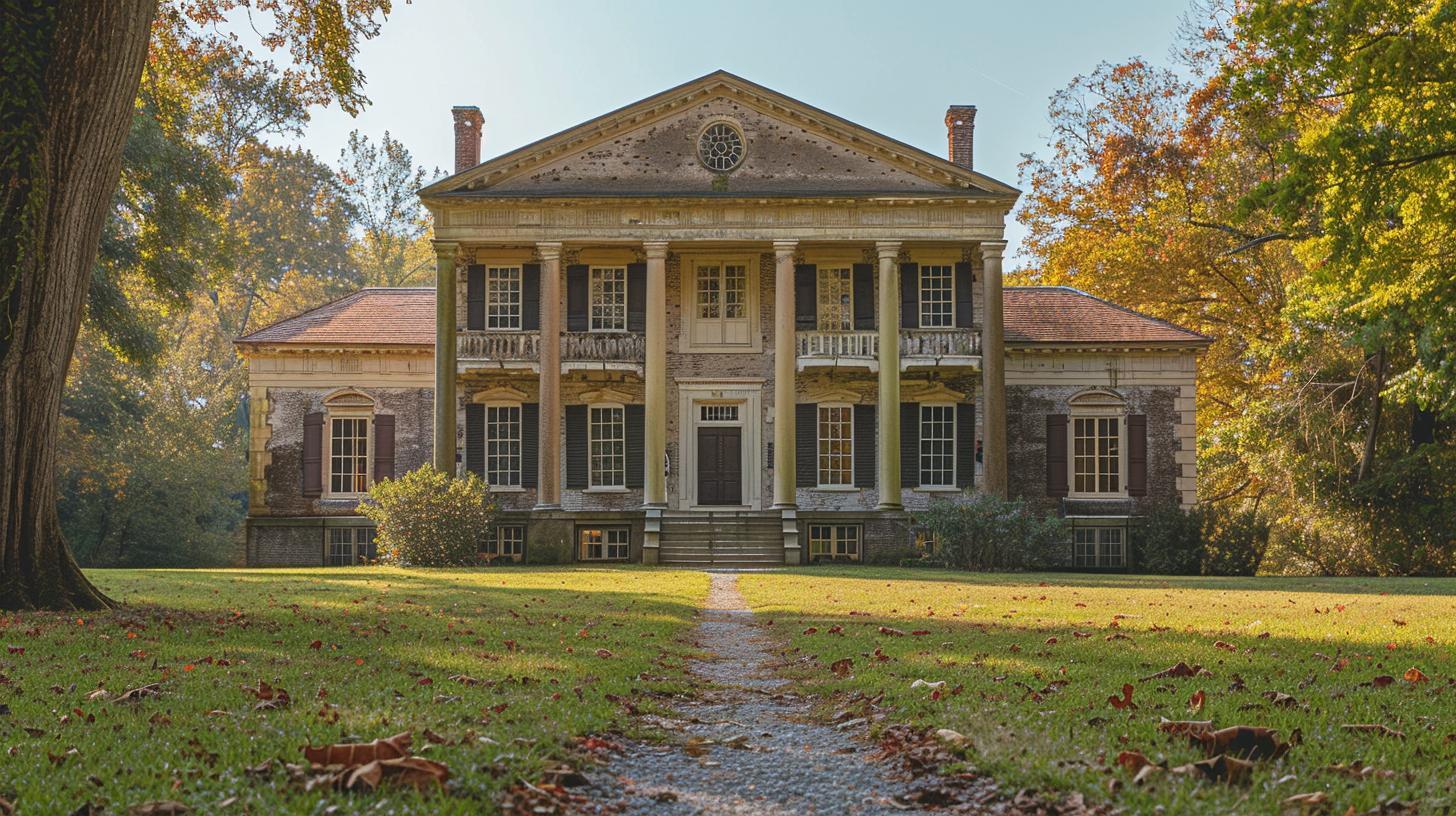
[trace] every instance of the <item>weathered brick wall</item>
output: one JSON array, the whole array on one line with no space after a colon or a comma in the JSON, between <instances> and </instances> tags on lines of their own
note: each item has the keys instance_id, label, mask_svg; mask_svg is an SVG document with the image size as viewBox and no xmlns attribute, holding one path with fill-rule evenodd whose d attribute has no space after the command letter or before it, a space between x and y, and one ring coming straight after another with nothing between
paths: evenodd
<instances>
[{"instance_id":1,"label":"weathered brick wall","mask_svg":"<svg viewBox=\"0 0 1456 816\"><path fill-rule=\"evenodd\" d=\"M248 528L248 566L321 566L324 562L324 551L325 533L322 524L276 526L268 525L266 521L250 522Z\"/></svg>"}]
</instances>

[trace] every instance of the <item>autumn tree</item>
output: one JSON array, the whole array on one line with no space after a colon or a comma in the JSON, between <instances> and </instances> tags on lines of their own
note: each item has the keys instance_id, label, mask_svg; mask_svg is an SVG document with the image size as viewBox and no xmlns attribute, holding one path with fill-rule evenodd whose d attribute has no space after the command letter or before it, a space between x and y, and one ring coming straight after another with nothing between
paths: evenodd
<instances>
[{"instance_id":1,"label":"autumn tree","mask_svg":"<svg viewBox=\"0 0 1456 816\"><path fill-rule=\"evenodd\" d=\"M434 267L434 253L429 243L430 224L429 215L419 201L417 191L442 173L436 168L433 172L416 165L410 152L386 131L378 145L356 130L350 134L347 146L341 151L338 178L341 191L351 206L360 236L355 252L359 270L368 286L406 286L423 281Z\"/></svg>"},{"instance_id":2,"label":"autumn tree","mask_svg":"<svg viewBox=\"0 0 1456 816\"><path fill-rule=\"evenodd\" d=\"M97 608L110 603L82 574L64 541L57 510L57 446L62 396L68 368L93 280L100 239L120 173L122 151L133 122L137 92L157 11L157 0L15 0L6 4L0 20L0 40L6 44L6 79L0 95L0 313L0 608ZM351 113L363 106L363 77L351 63L359 42L378 33L377 18L389 12L390 0L343 3L333 0L176 0L162 14L163 25L181 18L204 26L185 44L199 56L226 35L215 33L229 11L243 7L271 20L264 45L289 52L291 91L315 102L334 100Z\"/></svg>"}]
</instances>

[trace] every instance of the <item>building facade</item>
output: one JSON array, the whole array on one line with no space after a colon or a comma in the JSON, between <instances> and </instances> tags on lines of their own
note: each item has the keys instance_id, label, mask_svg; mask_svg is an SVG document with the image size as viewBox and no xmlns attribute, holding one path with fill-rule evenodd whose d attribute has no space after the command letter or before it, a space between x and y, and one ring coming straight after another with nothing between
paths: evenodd
<instances>
[{"instance_id":1,"label":"building facade","mask_svg":"<svg viewBox=\"0 0 1456 816\"><path fill-rule=\"evenodd\" d=\"M239 339L251 378L252 447L249 563L346 563L371 553L370 531L353 508L370 483L424 464L482 475L503 510L489 549L497 557L700 564L794 564L823 559L893 560L916 545L913 511L980 491L1025 498L1073 519L1067 566L1115 569L1126 564L1126 526L1151 502L1193 503L1195 362L1207 339L1070 289L1002 287L1003 225L1018 192L972 169L974 107L952 106L946 116L949 157L939 158L722 71L717 72L480 164L483 117L475 108L455 108L456 173L420 192L434 217L438 283L431 289L364 291Z\"/></svg>"}]
</instances>

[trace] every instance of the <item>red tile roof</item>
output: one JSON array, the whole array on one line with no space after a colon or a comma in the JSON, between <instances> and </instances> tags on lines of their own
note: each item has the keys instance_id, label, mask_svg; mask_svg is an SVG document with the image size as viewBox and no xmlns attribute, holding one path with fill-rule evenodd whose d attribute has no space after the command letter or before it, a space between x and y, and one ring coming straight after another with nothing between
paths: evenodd
<instances>
[{"instance_id":1,"label":"red tile roof","mask_svg":"<svg viewBox=\"0 0 1456 816\"><path fill-rule=\"evenodd\" d=\"M1005 287L1003 294L1005 343L1009 346L1045 345L1097 345L1126 346L1207 345L1211 338L1104 300L1070 287L1054 286Z\"/></svg>"},{"instance_id":2,"label":"red tile roof","mask_svg":"<svg viewBox=\"0 0 1456 816\"><path fill-rule=\"evenodd\" d=\"M365 288L334 301L255 331L238 339L236 343L252 345L393 345L433 346L435 338L435 292L433 288Z\"/></svg>"},{"instance_id":3,"label":"red tile roof","mask_svg":"<svg viewBox=\"0 0 1456 816\"><path fill-rule=\"evenodd\" d=\"M1005 342L1011 346L1104 345L1125 346L1207 345L1211 338L1117 305L1067 286L1007 287L1004 291ZM252 345L401 345L432 346L435 338L435 293L433 288L367 288L319 307L276 323L238 339L236 343Z\"/></svg>"}]
</instances>

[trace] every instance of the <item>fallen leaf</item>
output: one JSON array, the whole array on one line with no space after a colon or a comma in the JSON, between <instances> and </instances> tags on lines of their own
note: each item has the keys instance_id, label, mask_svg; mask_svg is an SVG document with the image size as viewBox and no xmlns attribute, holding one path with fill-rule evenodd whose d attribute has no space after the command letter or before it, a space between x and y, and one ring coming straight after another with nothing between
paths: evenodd
<instances>
[{"instance_id":1,"label":"fallen leaf","mask_svg":"<svg viewBox=\"0 0 1456 816\"><path fill-rule=\"evenodd\" d=\"M1253 763L1234 757L1221 754L1207 759L1170 769L1172 773L1201 776L1210 781L1237 784L1248 781L1254 767Z\"/></svg>"},{"instance_id":2,"label":"fallen leaf","mask_svg":"<svg viewBox=\"0 0 1456 816\"><path fill-rule=\"evenodd\" d=\"M1429 678L1417 667L1411 667L1404 673L1403 678L1408 682L1415 684L1426 682Z\"/></svg>"},{"instance_id":3,"label":"fallen leaf","mask_svg":"<svg viewBox=\"0 0 1456 816\"><path fill-rule=\"evenodd\" d=\"M1120 710L1125 709L1136 709L1137 705L1133 702L1132 697L1134 689L1133 684L1124 684L1122 688L1122 698L1113 695L1108 698L1109 703L1115 708Z\"/></svg>"},{"instance_id":4,"label":"fallen leaf","mask_svg":"<svg viewBox=\"0 0 1456 816\"><path fill-rule=\"evenodd\" d=\"M1276 759L1286 754L1292 745L1279 739L1276 731L1268 728L1248 726L1233 726L1215 731L1190 734L1191 741L1203 747L1206 756L1211 758L1220 755L1228 755L1252 760L1267 759Z\"/></svg>"},{"instance_id":5,"label":"fallen leaf","mask_svg":"<svg viewBox=\"0 0 1456 816\"><path fill-rule=\"evenodd\" d=\"M1131 774L1135 774L1145 766L1153 764L1145 755L1140 752L1134 751L1121 751L1116 758L1116 763L1120 766L1127 772Z\"/></svg>"},{"instance_id":6,"label":"fallen leaf","mask_svg":"<svg viewBox=\"0 0 1456 816\"><path fill-rule=\"evenodd\" d=\"M893 636L905 636L905 632L901 630L890 627L880 626L877 631L882 635Z\"/></svg>"},{"instance_id":7,"label":"fallen leaf","mask_svg":"<svg viewBox=\"0 0 1456 816\"><path fill-rule=\"evenodd\" d=\"M1189 708L1192 713L1196 713L1201 712L1204 707L1206 700L1206 694L1201 688L1192 694L1189 701Z\"/></svg>"},{"instance_id":8,"label":"fallen leaf","mask_svg":"<svg viewBox=\"0 0 1456 816\"><path fill-rule=\"evenodd\" d=\"M1167 669L1141 679L1145 681L1155 679L1176 678L1200 676L1212 676L1203 667L1198 665L1191 666L1181 661Z\"/></svg>"},{"instance_id":9,"label":"fallen leaf","mask_svg":"<svg viewBox=\"0 0 1456 816\"><path fill-rule=\"evenodd\" d=\"M160 683L152 683L125 691L125 692L117 697L114 702L135 702L147 697L153 697L161 695L161 687Z\"/></svg>"},{"instance_id":10,"label":"fallen leaf","mask_svg":"<svg viewBox=\"0 0 1456 816\"><path fill-rule=\"evenodd\" d=\"M1269 700L1274 706L1286 708L1296 707L1298 703L1297 699L1286 693L1270 690L1262 693L1261 697Z\"/></svg>"},{"instance_id":11,"label":"fallen leaf","mask_svg":"<svg viewBox=\"0 0 1456 816\"><path fill-rule=\"evenodd\" d=\"M831 671L838 677L848 677L852 671L853 667L853 660L850 658L843 658L833 662L830 666Z\"/></svg>"},{"instance_id":12,"label":"fallen leaf","mask_svg":"<svg viewBox=\"0 0 1456 816\"><path fill-rule=\"evenodd\" d=\"M128 810L129 816L162 816L166 814L183 814L191 812L191 808L180 802L169 800L162 801L152 801L132 806Z\"/></svg>"},{"instance_id":13,"label":"fallen leaf","mask_svg":"<svg viewBox=\"0 0 1456 816\"><path fill-rule=\"evenodd\" d=\"M1157 727L1159 731L1174 736L1193 736L1201 733L1214 731L1212 721L1174 721L1160 718L1160 722Z\"/></svg>"},{"instance_id":14,"label":"fallen leaf","mask_svg":"<svg viewBox=\"0 0 1456 816\"><path fill-rule=\"evenodd\" d=\"M1371 682L1371 685L1377 688L1382 688L1390 685L1395 682L1395 678L1389 675L1381 675L1373 678Z\"/></svg>"},{"instance_id":15,"label":"fallen leaf","mask_svg":"<svg viewBox=\"0 0 1456 816\"><path fill-rule=\"evenodd\" d=\"M1402 732L1391 728L1383 724L1345 724L1340 727L1344 730L1352 732L1368 733L1404 740L1406 735Z\"/></svg>"},{"instance_id":16,"label":"fallen leaf","mask_svg":"<svg viewBox=\"0 0 1456 816\"><path fill-rule=\"evenodd\" d=\"M1331 807L1328 795L1322 791L1291 795L1281 801L1281 810L1286 814L1297 814L1297 816L1311 816L1328 812Z\"/></svg>"},{"instance_id":17,"label":"fallen leaf","mask_svg":"<svg viewBox=\"0 0 1456 816\"><path fill-rule=\"evenodd\" d=\"M321 747L307 746L303 749L304 757L314 764L326 766L333 765L356 766L376 760L395 759L408 756L412 737L411 732L404 732L385 739L379 739L366 743L339 743Z\"/></svg>"}]
</instances>

